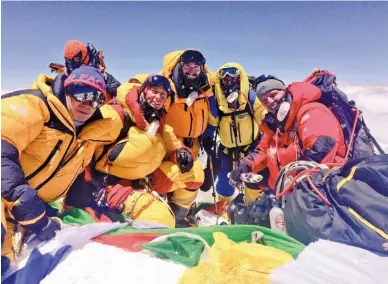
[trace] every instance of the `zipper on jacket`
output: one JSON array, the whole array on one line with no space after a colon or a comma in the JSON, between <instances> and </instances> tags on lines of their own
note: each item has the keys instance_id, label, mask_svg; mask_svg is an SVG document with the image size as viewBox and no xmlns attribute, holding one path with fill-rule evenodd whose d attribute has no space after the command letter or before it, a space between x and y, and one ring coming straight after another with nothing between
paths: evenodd
<instances>
[{"instance_id":1,"label":"zipper on jacket","mask_svg":"<svg viewBox=\"0 0 388 284\"><path fill-rule=\"evenodd\" d=\"M193 124L192 126L193 122L192 114L190 111L190 126L188 136L190 136L192 131L192 128Z\"/></svg>"},{"instance_id":2,"label":"zipper on jacket","mask_svg":"<svg viewBox=\"0 0 388 284\"><path fill-rule=\"evenodd\" d=\"M204 130L204 111L202 108L202 122L201 135Z\"/></svg>"},{"instance_id":3,"label":"zipper on jacket","mask_svg":"<svg viewBox=\"0 0 388 284\"><path fill-rule=\"evenodd\" d=\"M231 143L233 144L234 143L233 136L233 131L231 123L229 126L230 126L230 135Z\"/></svg>"},{"instance_id":4,"label":"zipper on jacket","mask_svg":"<svg viewBox=\"0 0 388 284\"><path fill-rule=\"evenodd\" d=\"M26 179L27 181L31 179L37 175L42 169L44 169L51 160L56 153L60 148L60 147L63 142L63 140L59 140L52 150L49 155L46 159L36 170L26 177Z\"/></svg>"},{"instance_id":5,"label":"zipper on jacket","mask_svg":"<svg viewBox=\"0 0 388 284\"><path fill-rule=\"evenodd\" d=\"M242 143L241 136L240 127L240 123L237 123L237 127L238 133L240 144Z\"/></svg>"},{"instance_id":6,"label":"zipper on jacket","mask_svg":"<svg viewBox=\"0 0 388 284\"><path fill-rule=\"evenodd\" d=\"M73 135L68 147L67 148L64 155L59 163L57 167L51 175L43 182L38 186L34 189L39 190L41 188L51 180L55 175L65 164L63 166L62 164L70 148L75 137L74 135Z\"/></svg>"}]
</instances>

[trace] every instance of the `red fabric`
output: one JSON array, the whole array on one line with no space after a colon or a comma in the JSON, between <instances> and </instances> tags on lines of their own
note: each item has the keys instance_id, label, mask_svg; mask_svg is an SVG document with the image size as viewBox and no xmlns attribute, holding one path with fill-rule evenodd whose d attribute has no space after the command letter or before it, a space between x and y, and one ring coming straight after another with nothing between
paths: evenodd
<instances>
[{"instance_id":1,"label":"red fabric","mask_svg":"<svg viewBox=\"0 0 388 284\"><path fill-rule=\"evenodd\" d=\"M287 89L288 93L292 96L291 108L284 128L284 133L270 131L268 127L262 126L261 130L265 133L256 150L256 154L252 160L252 172L258 172L268 167L270 173L269 182L269 186L273 189L277 177L282 167L299 159L305 149L313 149L315 143L320 136L324 136L332 138L336 143L329 153L322 160L317 162L339 162L346 153L346 148L342 131L338 121L329 109L322 104L315 102L321 95L320 89L310 83L302 82L298 82L290 85Z\"/></svg>"},{"instance_id":2,"label":"red fabric","mask_svg":"<svg viewBox=\"0 0 388 284\"><path fill-rule=\"evenodd\" d=\"M162 170L158 168L153 173L151 185L152 189L156 191L159 195L167 193L170 191L173 185L173 181L170 180Z\"/></svg>"},{"instance_id":3,"label":"red fabric","mask_svg":"<svg viewBox=\"0 0 388 284\"><path fill-rule=\"evenodd\" d=\"M128 92L125 98L125 103L133 114L135 118L135 122L137 127L142 130L144 131L145 130L147 125L145 121L141 112L140 106L138 102L138 100L140 93L140 87L138 87L134 86L131 90L132 91Z\"/></svg>"},{"instance_id":4,"label":"red fabric","mask_svg":"<svg viewBox=\"0 0 388 284\"><path fill-rule=\"evenodd\" d=\"M129 195L133 190L134 189L130 186L131 182L127 180L122 179L117 183L113 186L109 186L108 191L107 198L107 202L109 206L109 207L114 208L120 205L125 202L125 201Z\"/></svg>"},{"instance_id":5,"label":"red fabric","mask_svg":"<svg viewBox=\"0 0 388 284\"><path fill-rule=\"evenodd\" d=\"M88 182L92 181L93 175L92 177L92 173L89 167L89 166L85 168L84 174L84 178L87 183L90 183Z\"/></svg>"},{"instance_id":6,"label":"red fabric","mask_svg":"<svg viewBox=\"0 0 388 284\"><path fill-rule=\"evenodd\" d=\"M301 108L297 117L297 123L298 135L303 145L303 149L312 149L319 136L325 136L333 138L336 142L336 144L329 153L321 162L324 163L329 163L338 161L342 161L346 154L346 147L342 130L338 121L329 109L320 103L312 103Z\"/></svg>"},{"instance_id":7,"label":"red fabric","mask_svg":"<svg viewBox=\"0 0 388 284\"><path fill-rule=\"evenodd\" d=\"M160 233L127 233L129 234L111 235L102 235L92 239L97 242L106 244L121 248L128 251L134 252L138 252L142 250L141 246L148 243L158 237L164 235Z\"/></svg>"},{"instance_id":8,"label":"red fabric","mask_svg":"<svg viewBox=\"0 0 388 284\"><path fill-rule=\"evenodd\" d=\"M214 204L208 205L210 206L203 209L213 214L216 214L217 212L220 213L225 211L228 205L228 202L225 200L221 201L219 201L215 204L217 204L217 210L216 210L216 206Z\"/></svg>"},{"instance_id":9,"label":"red fabric","mask_svg":"<svg viewBox=\"0 0 388 284\"><path fill-rule=\"evenodd\" d=\"M284 148L280 148L278 151L278 158L280 162L282 165L286 165L294 161L299 160L300 155L300 151L301 152L297 142L294 142L289 145L290 146L285 146Z\"/></svg>"},{"instance_id":10,"label":"red fabric","mask_svg":"<svg viewBox=\"0 0 388 284\"><path fill-rule=\"evenodd\" d=\"M289 131L293 126L296 116L301 107L311 102L316 101L321 97L321 90L317 87L309 83L299 82L295 82L297 83L293 83L287 87L287 91L292 95L292 101L290 110L285 127L285 131Z\"/></svg>"},{"instance_id":11,"label":"red fabric","mask_svg":"<svg viewBox=\"0 0 388 284\"><path fill-rule=\"evenodd\" d=\"M135 122L137 127L141 130L145 131L147 127L147 123L145 120L140 108L138 101L140 94L140 87L134 86L127 94L125 98L125 103L133 114L135 118ZM164 129L165 125L165 117L163 117L160 121L160 127L159 127L157 132L161 134L163 134Z\"/></svg>"},{"instance_id":12,"label":"red fabric","mask_svg":"<svg viewBox=\"0 0 388 284\"><path fill-rule=\"evenodd\" d=\"M203 182L187 182L189 183L185 183L187 191L188 190L196 190L200 188L202 186Z\"/></svg>"},{"instance_id":13,"label":"red fabric","mask_svg":"<svg viewBox=\"0 0 388 284\"><path fill-rule=\"evenodd\" d=\"M303 82L307 82L310 83L320 75L323 74L325 74L333 76L333 74L326 70L318 70L320 71L315 71L311 74L305 79L304 80Z\"/></svg>"},{"instance_id":14,"label":"red fabric","mask_svg":"<svg viewBox=\"0 0 388 284\"><path fill-rule=\"evenodd\" d=\"M100 214L99 217L96 212L91 208L88 207L83 209L84 211L91 215L96 222L107 222L111 223L113 221L105 215L104 214Z\"/></svg>"}]
</instances>

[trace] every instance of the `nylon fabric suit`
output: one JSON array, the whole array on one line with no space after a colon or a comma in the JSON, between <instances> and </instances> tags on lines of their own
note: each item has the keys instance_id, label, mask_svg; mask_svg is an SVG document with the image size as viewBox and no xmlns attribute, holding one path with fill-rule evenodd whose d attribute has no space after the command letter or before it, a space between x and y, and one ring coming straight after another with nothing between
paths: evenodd
<instances>
[{"instance_id":1,"label":"nylon fabric suit","mask_svg":"<svg viewBox=\"0 0 388 284\"><path fill-rule=\"evenodd\" d=\"M138 98L140 94L140 85L131 83L123 83L118 90L117 102L127 111L135 125L131 126L128 133L125 138L118 142L112 149L120 144L125 145L122 149L110 168L110 173L118 177L129 180L141 179L150 174L152 189L161 194L173 192L171 202L185 208L189 209L197 194L197 190L204 180L203 171L198 161L195 161L192 169L183 174L175 160L175 155L177 150L185 147L180 139L175 134L172 128L162 119L161 124L158 131L154 137L148 137L145 132L148 124L142 116L138 102ZM110 151L96 164L96 169L101 172L108 173L107 161ZM96 158L100 155L102 149L96 150ZM168 109L169 103L165 109Z\"/></svg>"},{"instance_id":2,"label":"nylon fabric suit","mask_svg":"<svg viewBox=\"0 0 388 284\"><path fill-rule=\"evenodd\" d=\"M105 106L95 112L88 122L77 133L72 119L63 102L65 98L54 95L51 86L55 78L41 74L26 94L22 91L4 95L2 100L2 202L6 208L6 218L12 219L14 223L18 223L27 228L39 228L48 223L44 202L51 202L65 196L75 179L91 161L96 145L112 143L117 137L122 125L121 120L109 117L110 107ZM11 233L8 229L7 238Z\"/></svg>"},{"instance_id":3,"label":"nylon fabric suit","mask_svg":"<svg viewBox=\"0 0 388 284\"><path fill-rule=\"evenodd\" d=\"M230 154L238 147L240 152L239 156L253 151L257 145L258 133L258 126L267 111L256 98L256 94L250 87L248 76L244 68L239 63L228 63L223 65L217 70L216 74L222 69L233 67L239 69L240 79L239 97L237 98L239 106L236 110L230 108L223 92L219 77L215 75L216 79L214 89L215 95L209 99L210 105L210 111L209 124L204 136L213 140L217 127L220 143L217 159L213 155L213 164L221 163L221 166L214 166L214 173L217 180L216 185L216 190L220 198L228 200L234 195L235 189L229 182L227 175L233 168L234 161L238 161L241 157L236 157L236 153ZM205 171L207 180L205 186L209 188L212 184L209 166ZM236 134L232 128L232 124L236 124ZM219 161L214 160L219 159Z\"/></svg>"},{"instance_id":4,"label":"nylon fabric suit","mask_svg":"<svg viewBox=\"0 0 388 284\"><path fill-rule=\"evenodd\" d=\"M296 82L287 87L287 92L290 96L291 106L288 116L286 119L284 126L273 126L274 122L263 124L261 127L264 133L262 140L254 153L240 162L251 168L252 172L260 172L267 168L270 173L268 180L268 184L270 188L274 188L275 182L281 168L290 163L299 160L307 160L322 163L343 162L346 152L346 148L343 135L340 124L331 111L321 103L317 102L321 96L321 90L310 83L300 82Z\"/></svg>"}]
</instances>

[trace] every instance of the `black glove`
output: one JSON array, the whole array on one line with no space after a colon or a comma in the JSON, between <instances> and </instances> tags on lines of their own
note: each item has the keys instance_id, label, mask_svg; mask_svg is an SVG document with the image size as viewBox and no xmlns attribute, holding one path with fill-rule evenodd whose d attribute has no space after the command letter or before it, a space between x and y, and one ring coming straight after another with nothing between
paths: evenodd
<instances>
[{"instance_id":1,"label":"black glove","mask_svg":"<svg viewBox=\"0 0 388 284\"><path fill-rule=\"evenodd\" d=\"M37 224L27 226L25 227L35 233L37 237L40 241L47 241L55 237L57 231L61 230L62 226L62 221L58 218L54 217L50 218L46 216L42 218L44 220L39 220Z\"/></svg>"},{"instance_id":2,"label":"black glove","mask_svg":"<svg viewBox=\"0 0 388 284\"><path fill-rule=\"evenodd\" d=\"M189 171L192 169L194 161L193 160L191 153L186 148L182 148L176 151L176 161L180 168L182 173L184 173Z\"/></svg>"},{"instance_id":3,"label":"black glove","mask_svg":"<svg viewBox=\"0 0 388 284\"><path fill-rule=\"evenodd\" d=\"M235 186L242 183L241 176L242 173L248 173L252 170L251 169L249 166L242 162L240 162L237 168L234 170L228 173L229 183L234 186Z\"/></svg>"},{"instance_id":4,"label":"black glove","mask_svg":"<svg viewBox=\"0 0 388 284\"><path fill-rule=\"evenodd\" d=\"M215 152L215 144L214 140L209 137L205 137L203 138L202 139L202 146L208 155L213 155Z\"/></svg>"}]
</instances>

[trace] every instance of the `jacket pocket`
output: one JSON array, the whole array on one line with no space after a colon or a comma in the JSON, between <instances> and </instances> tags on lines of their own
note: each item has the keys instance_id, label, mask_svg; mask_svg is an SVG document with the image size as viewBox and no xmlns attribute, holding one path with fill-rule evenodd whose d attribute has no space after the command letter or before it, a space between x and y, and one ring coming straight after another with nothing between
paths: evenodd
<instances>
[{"instance_id":1,"label":"jacket pocket","mask_svg":"<svg viewBox=\"0 0 388 284\"><path fill-rule=\"evenodd\" d=\"M58 150L59 150L61 145L63 142L63 140L59 140L50 153L46 159L36 170L26 177L26 179L27 181L33 178L34 177L41 171L45 168L54 156Z\"/></svg>"}]
</instances>

